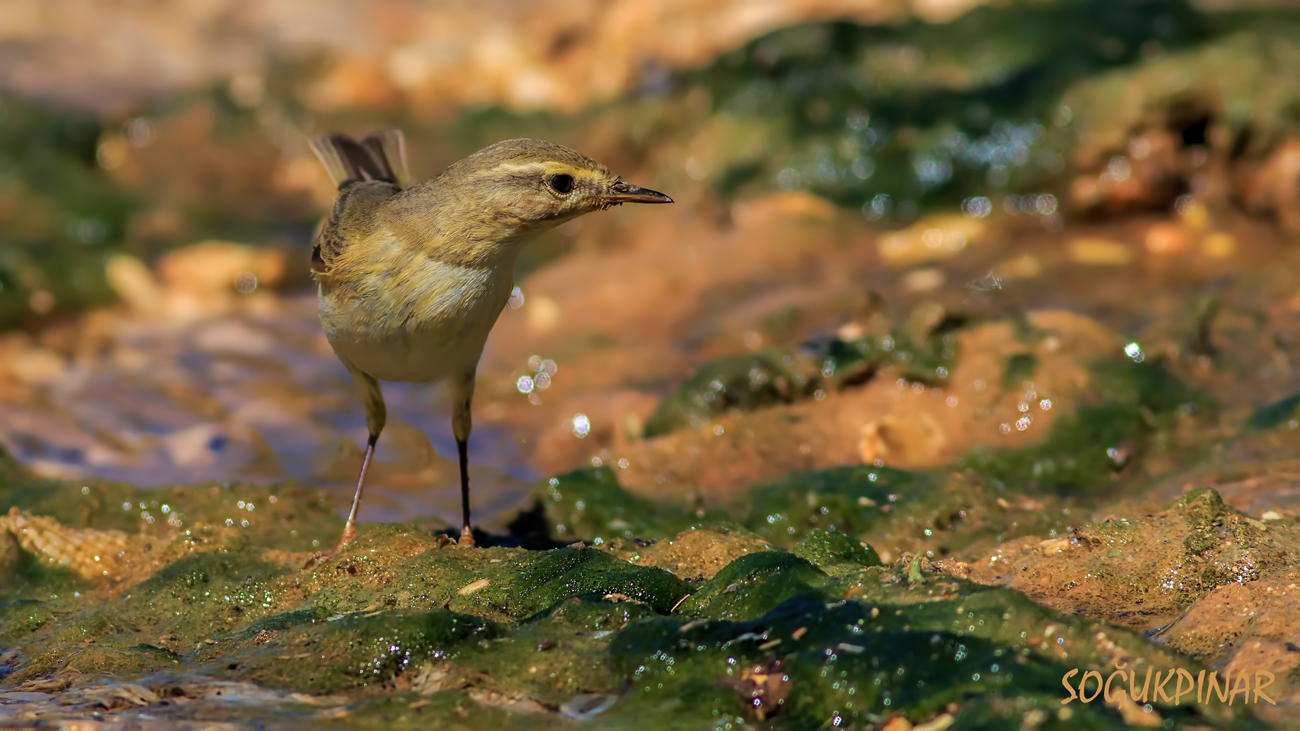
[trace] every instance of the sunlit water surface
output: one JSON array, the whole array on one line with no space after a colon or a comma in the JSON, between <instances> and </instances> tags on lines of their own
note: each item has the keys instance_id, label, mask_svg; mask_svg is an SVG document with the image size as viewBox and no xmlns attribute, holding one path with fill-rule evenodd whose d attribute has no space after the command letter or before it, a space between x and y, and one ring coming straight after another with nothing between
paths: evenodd
<instances>
[{"instance_id":1,"label":"sunlit water surface","mask_svg":"<svg viewBox=\"0 0 1300 731\"><path fill-rule=\"evenodd\" d=\"M342 506L353 490L366 433L364 413L347 372L328 347L316 317L314 296L283 299L276 315L232 315L186 324L126 320L107 354L71 368L65 376L37 388L34 400L6 406L0 425L0 440L14 456L43 474L65 478L96 477L149 486L233 481L272 482L290 478L337 492ZM442 385L384 383L389 419L369 476L363 519L389 521L431 516L456 524L460 507L454 441ZM537 477L517 456L513 436L480 424L472 434L470 452L474 507L484 520L515 508L526 495L528 481Z\"/></svg>"}]
</instances>

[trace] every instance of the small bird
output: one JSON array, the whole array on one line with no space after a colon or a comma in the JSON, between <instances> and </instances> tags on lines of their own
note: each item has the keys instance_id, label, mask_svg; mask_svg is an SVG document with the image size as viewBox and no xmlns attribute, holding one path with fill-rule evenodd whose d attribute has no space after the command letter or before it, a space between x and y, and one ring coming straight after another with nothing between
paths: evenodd
<instances>
[{"instance_id":1,"label":"small bird","mask_svg":"<svg viewBox=\"0 0 1300 731\"><path fill-rule=\"evenodd\" d=\"M311 268L318 287L319 317L328 340L356 384L364 404L369 435L354 499L338 546L326 556L332 556L354 539L367 470L387 417L380 381L433 382L448 380L453 401L452 428L458 450L463 517L459 545L472 547L467 451L477 364L489 333L513 292L513 267L521 247L539 234L577 217L624 203L672 203L670 196L623 182L604 166L567 147L537 139L514 139L496 143L455 163L432 180L402 188L408 176L402 132L393 130L370 133L359 140L335 132L315 137L309 143L340 192L312 250Z\"/></svg>"}]
</instances>

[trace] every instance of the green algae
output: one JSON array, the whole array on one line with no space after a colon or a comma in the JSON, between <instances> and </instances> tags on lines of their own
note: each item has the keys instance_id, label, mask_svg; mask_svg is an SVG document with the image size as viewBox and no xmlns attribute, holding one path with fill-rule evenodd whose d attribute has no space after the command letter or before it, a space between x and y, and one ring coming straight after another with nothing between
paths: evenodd
<instances>
[{"instance_id":1,"label":"green algae","mask_svg":"<svg viewBox=\"0 0 1300 731\"><path fill-rule=\"evenodd\" d=\"M336 539L343 523L334 513L333 501L326 492L305 487L292 481L267 487L227 483L202 486L174 486L144 489L123 483L92 481L84 483L62 483L34 478L18 470L0 484L0 513L13 508L54 518L72 528L121 531L164 537L198 526L238 526L245 540L255 544L290 550L306 550Z\"/></svg>"},{"instance_id":2,"label":"green algae","mask_svg":"<svg viewBox=\"0 0 1300 731\"><path fill-rule=\"evenodd\" d=\"M615 538L631 539L642 537L668 537L704 519L698 516L692 516L672 506L665 506L633 496L622 488L613 469L606 467L597 467L577 470L550 478L538 484L533 491L549 536L558 540L570 538L586 540L598 545Z\"/></svg>"},{"instance_id":3,"label":"green algae","mask_svg":"<svg viewBox=\"0 0 1300 731\"><path fill-rule=\"evenodd\" d=\"M1001 378L1001 386L1004 391L1010 391L1021 387L1027 381L1032 381L1033 376L1039 364L1037 357L1031 353L1020 353L1006 357Z\"/></svg>"},{"instance_id":4,"label":"green algae","mask_svg":"<svg viewBox=\"0 0 1300 731\"><path fill-rule=\"evenodd\" d=\"M1213 152L1257 161L1300 123L1300 110L1291 72L1300 56L1296 35L1300 22L1294 13L1276 12L1249 13L1237 11L1216 16L1213 36L1198 44L1144 60L1141 64L1096 75L1071 86L1060 102L1073 110L1077 153L1099 165L1110 155L1125 153L1120 136L1144 129L1167 129L1183 137L1183 143L1208 145ZM1221 139L1206 138L1205 130L1220 126Z\"/></svg>"},{"instance_id":5,"label":"green algae","mask_svg":"<svg viewBox=\"0 0 1300 731\"><path fill-rule=\"evenodd\" d=\"M113 601L98 610L105 617L123 619L120 626L133 639L141 630L190 639L225 632L231 624L257 620L268 615L282 602L280 585L275 580L290 573L286 567L263 560L259 551L245 550L196 553L168 564L136 586L124 597ZM101 642L110 634L100 633Z\"/></svg>"},{"instance_id":6,"label":"green algae","mask_svg":"<svg viewBox=\"0 0 1300 731\"><path fill-rule=\"evenodd\" d=\"M28 599L45 599L54 594L88 589L94 585L66 567L50 564L23 550L16 537L7 531L0 532L0 606L10 602Z\"/></svg>"},{"instance_id":7,"label":"green algae","mask_svg":"<svg viewBox=\"0 0 1300 731\"><path fill-rule=\"evenodd\" d=\"M1015 615L1018 602L963 603L959 600L894 605L857 601L833 601L808 595L792 597L750 621L661 619L634 625L620 633L610 646L614 667L630 678L632 687L619 709L681 714L688 708L717 717L781 722L795 728L825 725L857 727L898 713L918 723L948 711L960 727L1019 728L1024 714L1032 710L1060 708L1062 676L1079 665L1105 667L1106 659L1097 656L1066 659L1030 649L1025 637L1042 632L1042 626ZM1059 728L1124 728L1119 712L1099 705L1084 705L1055 719ZM1083 631L1086 621L1064 619L1048 626L1049 633ZM1198 713L1157 704L1156 709L1170 718L1196 719ZM1010 618L997 633L989 631L991 617ZM1135 645L1143 640L1130 634L1122 640Z\"/></svg>"},{"instance_id":8,"label":"green algae","mask_svg":"<svg viewBox=\"0 0 1300 731\"><path fill-rule=\"evenodd\" d=\"M716 138L757 139L762 143L730 144L708 175L720 195L729 196L752 187L808 189L843 204L861 208L869 218L907 218L921 210L990 191L1009 193L1040 191L1058 180L1072 137L1056 124L1061 91L1101 71L1130 65L1154 44L1166 49L1188 46L1210 37L1209 21L1183 2L1162 0L1118 4L1070 1L977 6L944 25L912 21L889 25L861 26L845 23L815 23L775 31L721 57L689 78L710 94L714 116L725 131Z\"/></svg>"},{"instance_id":9,"label":"green algae","mask_svg":"<svg viewBox=\"0 0 1300 731\"><path fill-rule=\"evenodd\" d=\"M422 612L384 611L301 624L279 634L266 643L213 659L209 664L218 677L230 677L277 689L287 689L316 694L330 694L348 690L381 687L399 675L414 671L430 660L454 660L465 650L503 634L498 626L482 618L441 609Z\"/></svg>"},{"instance_id":10,"label":"green algae","mask_svg":"<svg viewBox=\"0 0 1300 731\"><path fill-rule=\"evenodd\" d=\"M736 620L752 619L767 613L780 603L793 597L816 593L826 583L827 575L805 559L783 551L773 551L743 556L730 563L698 589L680 608L682 612L706 617Z\"/></svg>"},{"instance_id":11,"label":"green algae","mask_svg":"<svg viewBox=\"0 0 1300 731\"><path fill-rule=\"evenodd\" d=\"M941 313L941 319L918 326L907 322L900 332L882 336L867 336L849 340L833 337L812 340L801 345L798 353L813 358L815 366L811 379L819 389L837 390L862 383L879 369L889 365L900 378L931 385L945 382L953 367L956 356L956 340Z\"/></svg>"},{"instance_id":12,"label":"green algae","mask_svg":"<svg viewBox=\"0 0 1300 731\"><path fill-rule=\"evenodd\" d=\"M1141 669L1200 668L1138 635L1091 619L1061 615L1012 590L980 586L936 570L919 552L886 567L865 540L886 535L906 545L959 545L973 534L995 528L958 514L994 500L995 488L959 477L864 466L797 472L760 485L702 517L690 506L663 505L624 493L613 470L597 467L542 481L536 489L550 530L565 524L565 539L606 537L599 546L534 551L499 547L469 550L446 546L413 525L365 526L357 540L332 560L303 571L302 556L276 551L269 537L225 524L204 527L194 506L170 542L154 538L157 571L121 586L86 585L83 597L58 589L42 600L0 604L0 645L8 651L5 683L81 674L125 680L182 671L269 688L352 700L330 724L368 729L380 719L391 725L566 727L594 717L603 725L632 728L699 728L739 722L777 728L878 725L896 713L918 723L949 713L958 727L1019 727L1029 718L1042 727L1119 728L1123 722L1115 708L1076 703L1061 717L1062 677L1075 667L1107 673L1118 655ZM1240 578L1246 565L1265 572L1278 561L1261 526L1225 506L1214 491L1194 491L1171 505L1181 526L1173 557L1202 573L1185 579L1187 591L1203 591ZM625 551L693 526L710 536L728 515L773 544L791 548L739 554L707 581L689 583L664 570L630 563ZM137 492L122 516L76 506L78 496L111 507L122 487L75 489L48 503L21 477L5 499L88 526L146 532L160 527L141 519ZM1191 392L1156 377L1123 372L1093 389L1097 398L1132 398L1157 418L1179 411ZM1153 711L1166 721L1222 728L1242 724L1243 713L1210 705L1192 711L1153 699ZM1146 527L1106 523L1081 527L1075 537L1088 545L1133 539ZM203 504L219 512L252 495L258 517L268 494L216 487ZM1145 571L1115 580L1155 583L1163 574ZM1027 515L1021 530L1032 531L1040 515Z\"/></svg>"},{"instance_id":13,"label":"green algae","mask_svg":"<svg viewBox=\"0 0 1300 731\"><path fill-rule=\"evenodd\" d=\"M1182 383L1158 363L1135 361L1102 361L1091 366L1089 391L1074 412L1053 423L1043 441L1018 449L995 451L976 449L957 462L983 479L1014 489L1083 496L1111 492L1123 474L1133 474L1132 463L1139 461L1145 452L1166 448L1168 440L1163 438L1181 417L1209 412L1212 405L1206 395Z\"/></svg>"},{"instance_id":14,"label":"green algae","mask_svg":"<svg viewBox=\"0 0 1300 731\"><path fill-rule=\"evenodd\" d=\"M889 517L890 511L929 495L937 483L928 475L885 467L855 466L813 471L798 471L749 489L743 502L750 507L742 525L778 545L789 545L795 538L807 535L818 529L830 529L852 536L862 535Z\"/></svg>"},{"instance_id":15,"label":"green algae","mask_svg":"<svg viewBox=\"0 0 1300 731\"><path fill-rule=\"evenodd\" d=\"M1261 430L1270 429L1285 424L1289 425L1295 423L1300 413L1300 394L1295 394L1254 410L1244 423L1243 427L1248 430Z\"/></svg>"},{"instance_id":16,"label":"green algae","mask_svg":"<svg viewBox=\"0 0 1300 731\"><path fill-rule=\"evenodd\" d=\"M1062 616L1010 590L985 588L935 571L921 559L882 567L876 554L840 530L809 529L789 552L772 550L740 556L691 593L691 586L662 570L636 566L594 547L550 550L438 548L433 538L406 525L368 529L342 555L309 571L272 560L253 544L238 550L208 544L93 606L74 601L13 603L0 608L1 641L27 657L11 678L32 679L70 668L125 679L178 669L300 693L358 698L336 722L361 729L383 718L399 726L493 722L527 727L565 725L591 716L618 727L696 728L730 718L794 728L830 722L859 726L898 713L918 722L951 712L959 723L981 725L1060 705L1060 678L1073 667L1105 668L1113 652L1097 639L1099 631L1145 666L1198 668L1137 636L1093 620ZM1208 493L1185 496L1185 511L1192 524L1212 527L1229 512ZM1078 706L1071 722L1093 728L1119 725L1113 708ZM1200 722L1221 726L1229 717L1211 707ZM1187 716L1157 702L1155 711L1172 720ZM912 568L924 575L924 581L906 580ZM901 482L906 473L883 473Z\"/></svg>"},{"instance_id":17,"label":"green algae","mask_svg":"<svg viewBox=\"0 0 1300 731\"><path fill-rule=\"evenodd\" d=\"M911 323L900 332L881 336L869 335L849 340L831 336L806 341L789 353L775 351L723 357L706 362L694 371L647 419L644 434L649 438L679 430L697 428L730 411L744 412L801 401L820 391L845 389L866 382L881 368L891 366L901 379L933 385L947 381L956 357L956 341L942 312L939 320L918 327Z\"/></svg>"},{"instance_id":18,"label":"green algae","mask_svg":"<svg viewBox=\"0 0 1300 731\"><path fill-rule=\"evenodd\" d=\"M1010 525L988 507L1007 495L1006 488L983 479L967 479L965 475L907 471L894 468L864 465L799 471L752 486L725 503L706 509L660 503L632 496L619 485L615 471L602 467L576 471L540 482L533 491L551 539L583 539L633 558L651 554L643 548L655 542L683 535L682 531L714 533L717 546L735 543L733 533L749 534L754 540L767 545L798 549L821 566L838 556L849 562L870 560L859 554L862 542L942 556L982 541L1000 542L1018 536L1064 529L1063 515L1039 510L1023 515ZM667 557L670 565L685 566L693 562ZM611 541L608 526L614 524L618 536ZM600 500L587 501L593 487ZM575 524L573 516L594 518Z\"/></svg>"},{"instance_id":19,"label":"green algae","mask_svg":"<svg viewBox=\"0 0 1300 731\"><path fill-rule=\"evenodd\" d=\"M121 242L129 216L140 206L134 197L110 181L95 160L101 126L99 120L82 111L61 109L6 94L0 97L0 216L0 330L29 323L37 319L28 302L37 290L52 294L53 309L43 315L74 312L112 300L103 272L104 260Z\"/></svg>"},{"instance_id":20,"label":"green algae","mask_svg":"<svg viewBox=\"0 0 1300 731\"><path fill-rule=\"evenodd\" d=\"M798 398L806 387L806 379L796 375L789 367L792 361L777 354L756 354L724 357L709 362L696 369L681 385L675 394L666 399L645 422L644 432L646 437L653 437L684 428L697 428L707 423L710 417L732 410L750 411L777 403L789 403Z\"/></svg>"},{"instance_id":21,"label":"green algae","mask_svg":"<svg viewBox=\"0 0 1300 731\"><path fill-rule=\"evenodd\" d=\"M798 540L790 550L792 554L806 560L825 571L832 571L840 567L857 568L881 565L880 555L870 545L857 541L840 531L814 530Z\"/></svg>"},{"instance_id":22,"label":"green algae","mask_svg":"<svg viewBox=\"0 0 1300 731\"><path fill-rule=\"evenodd\" d=\"M664 569L636 566L620 560L606 552L593 549L563 548L525 557L518 565L501 569L498 573L507 575L475 594L479 602L487 604L512 617L519 618L530 616L564 598L586 594L616 594L645 603L661 613L668 613L676 603L691 592L690 587Z\"/></svg>"},{"instance_id":23,"label":"green algae","mask_svg":"<svg viewBox=\"0 0 1300 731\"><path fill-rule=\"evenodd\" d=\"M1233 584L1248 586L1254 581L1283 579L1293 570L1291 557L1300 534L1286 522L1262 522L1227 506L1215 490L1202 487L1168 502L1162 510L1137 516L1111 517L1077 526L1053 548L1043 550L1025 544L1011 550L998 559L1020 569L1003 575L1006 584L1023 589L1049 603L1135 627L1156 629L1176 621L1196 603L1204 609L1206 594ZM1202 657L1224 652L1223 638L1217 634ZM1071 591L1081 585L1088 587L1081 592ZM1272 590L1254 587L1247 592Z\"/></svg>"}]
</instances>

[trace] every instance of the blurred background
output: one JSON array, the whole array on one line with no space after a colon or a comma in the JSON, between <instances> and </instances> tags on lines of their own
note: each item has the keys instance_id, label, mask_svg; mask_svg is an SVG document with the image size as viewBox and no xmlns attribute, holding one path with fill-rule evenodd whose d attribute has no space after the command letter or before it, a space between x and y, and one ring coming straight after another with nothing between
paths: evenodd
<instances>
[{"instance_id":1,"label":"blurred background","mask_svg":"<svg viewBox=\"0 0 1300 731\"><path fill-rule=\"evenodd\" d=\"M3 0L0 27L0 444L39 474L71 478L98 476L145 485L290 478L350 495L365 424L349 381L319 332L308 268L310 241L335 192L305 142L314 133L398 127L406 132L412 173L423 180L477 148L516 135L568 143L635 182L673 195L675 207L611 211L570 223L531 246L518 262L519 295L503 315L480 368L473 450L479 514L504 516L527 498L527 480L585 464L618 464L634 490L670 484L736 485L789 468L881 459L905 466L940 465L967 448L1018 436L1017 405L936 416L931 427L887 422L888 407L817 395L803 426L753 428L723 445L699 434L647 439L670 430L658 405L701 363L808 342L951 331L961 324L1062 308L1120 334L1231 409L1247 410L1294 393L1300 212L1300 2L1208 0L755 0L375 1L123 0L110 10L90 0ZM395 416L381 444L367 519L457 514L449 423L439 387L386 385ZM1017 378L971 376L957 390Z\"/></svg>"}]
</instances>

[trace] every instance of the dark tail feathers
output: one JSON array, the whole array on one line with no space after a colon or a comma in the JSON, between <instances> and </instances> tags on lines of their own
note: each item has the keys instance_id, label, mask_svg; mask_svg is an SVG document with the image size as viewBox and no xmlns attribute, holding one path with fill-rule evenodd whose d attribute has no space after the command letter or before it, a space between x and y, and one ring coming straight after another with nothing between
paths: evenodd
<instances>
[{"instance_id":1,"label":"dark tail feathers","mask_svg":"<svg viewBox=\"0 0 1300 731\"><path fill-rule=\"evenodd\" d=\"M372 180L386 182L401 186L403 178L409 177L406 165L404 138L400 130L388 130L369 133L359 141L340 133L328 133L310 139L310 147L325 166L332 180L341 190L354 183ZM392 161L398 162L398 169L394 169Z\"/></svg>"}]
</instances>

